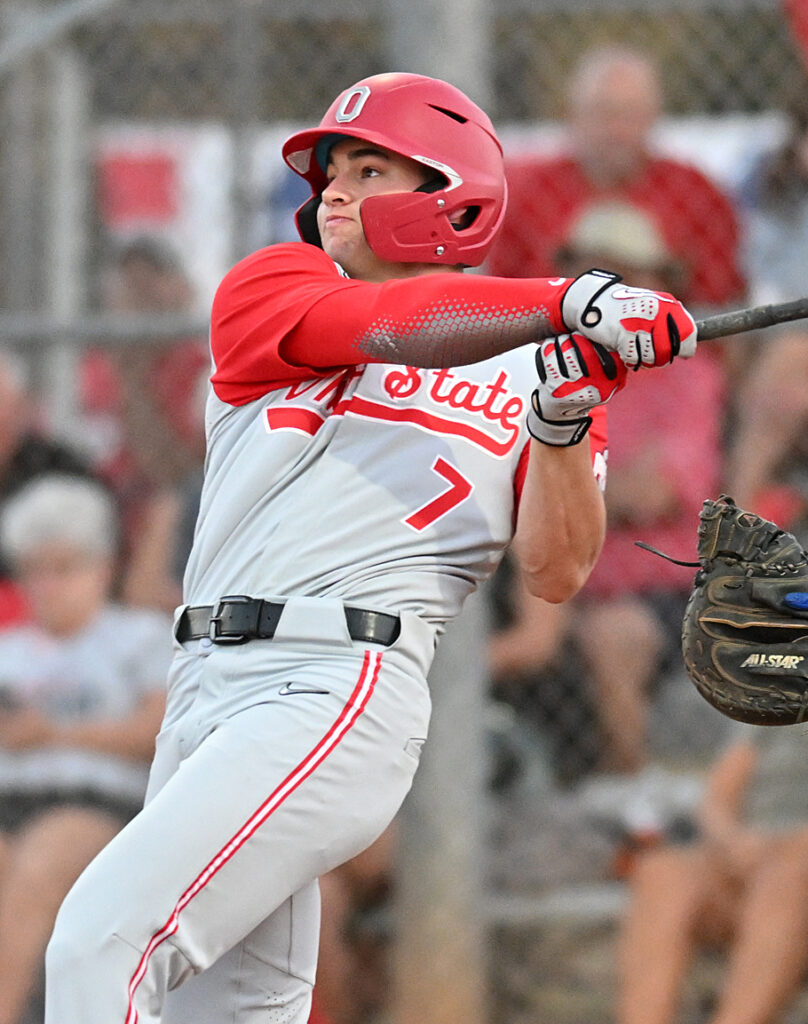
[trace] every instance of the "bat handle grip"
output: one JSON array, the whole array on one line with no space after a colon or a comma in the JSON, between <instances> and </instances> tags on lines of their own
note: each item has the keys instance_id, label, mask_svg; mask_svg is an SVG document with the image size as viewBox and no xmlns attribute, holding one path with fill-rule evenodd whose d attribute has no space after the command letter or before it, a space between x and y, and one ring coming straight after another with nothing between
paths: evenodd
<instances>
[{"instance_id":1,"label":"bat handle grip","mask_svg":"<svg viewBox=\"0 0 808 1024\"><path fill-rule=\"evenodd\" d=\"M788 302L763 305L717 314L696 321L697 334L699 341L711 340L735 334L759 329L808 317L808 298L802 298Z\"/></svg>"}]
</instances>

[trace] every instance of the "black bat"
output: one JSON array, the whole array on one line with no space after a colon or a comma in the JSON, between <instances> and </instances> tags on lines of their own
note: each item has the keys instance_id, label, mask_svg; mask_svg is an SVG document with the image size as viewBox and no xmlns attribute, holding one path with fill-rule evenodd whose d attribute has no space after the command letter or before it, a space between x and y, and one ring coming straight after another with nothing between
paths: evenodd
<instances>
[{"instance_id":1,"label":"black bat","mask_svg":"<svg viewBox=\"0 0 808 1024\"><path fill-rule=\"evenodd\" d=\"M808 296L783 303L766 304L713 315L696 321L698 341L704 341L720 338L735 334L767 327L808 317Z\"/></svg>"}]
</instances>

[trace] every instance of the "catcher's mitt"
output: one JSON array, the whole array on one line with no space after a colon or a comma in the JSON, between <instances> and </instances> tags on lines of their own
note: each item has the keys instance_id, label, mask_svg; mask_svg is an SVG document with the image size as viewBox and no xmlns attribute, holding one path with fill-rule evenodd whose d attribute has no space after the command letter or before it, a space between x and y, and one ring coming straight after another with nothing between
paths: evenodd
<instances>
[{"instance_id":1,"label":"catcher's mitt","mask_svg":"<svg viewBox=\"0 0 808 1024\"><path fill-rule=\"evenodd\" d=\"M698 533L699 570L683 617L682 648L688 674L707 701L730 718L759 725L781 725L797 723L808 717L808 555L793 535L762 518L739 508L732 499L722 495L717 501L704 501Z\"/></svg>"}]
</instances>

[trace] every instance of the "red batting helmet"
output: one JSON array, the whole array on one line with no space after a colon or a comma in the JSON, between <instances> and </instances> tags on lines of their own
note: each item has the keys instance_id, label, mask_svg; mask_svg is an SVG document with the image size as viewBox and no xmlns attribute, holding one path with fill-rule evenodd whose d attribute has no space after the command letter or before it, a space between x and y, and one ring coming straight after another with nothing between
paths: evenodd
<instances>
[{"instance_id":1,"label":"red batting helmet","mask_svg":"<svg viewBox=\"0 0 808 1024\"><path fill-rule=\"evenodd\" d=\"M313 197L297 211L297 227L303 241L321 245L315 213L328 180L325 171L331 145L343 137L365 140L417 161L435 172L435 180L412 193L385 194L366 198L361 204L360 213L367 243L375 254L388 261L477 266L483 261L501 224L506 201L506 188L501 147L489 117L458 89L441 80L409 73L390 73L365 78L339 95L316 128L295 134L283 146L283 156L288 165L311 184ZM451 216L468 210L460 228L451 225Z\"/></svg>"}]
</instances>

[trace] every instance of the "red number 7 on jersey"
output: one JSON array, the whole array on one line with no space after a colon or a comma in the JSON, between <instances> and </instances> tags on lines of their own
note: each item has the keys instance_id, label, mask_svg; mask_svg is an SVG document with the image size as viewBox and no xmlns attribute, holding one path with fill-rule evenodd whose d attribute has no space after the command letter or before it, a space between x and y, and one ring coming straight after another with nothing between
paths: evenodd
<instances>
[{"instance_id":1,"label":"red number 7 on jersey","mask_svg":"<svg viewBox=\"0 0 808 1024\"><path fill-rule=\"evenodd\" d=\"M473 489L473 484L454 467L442 457L438 456L433 464L431 469L449 482L449 488L427 503L422 506L403 521L418 532L431 525L469 497Z\"/></svg>"}]
</instances>

